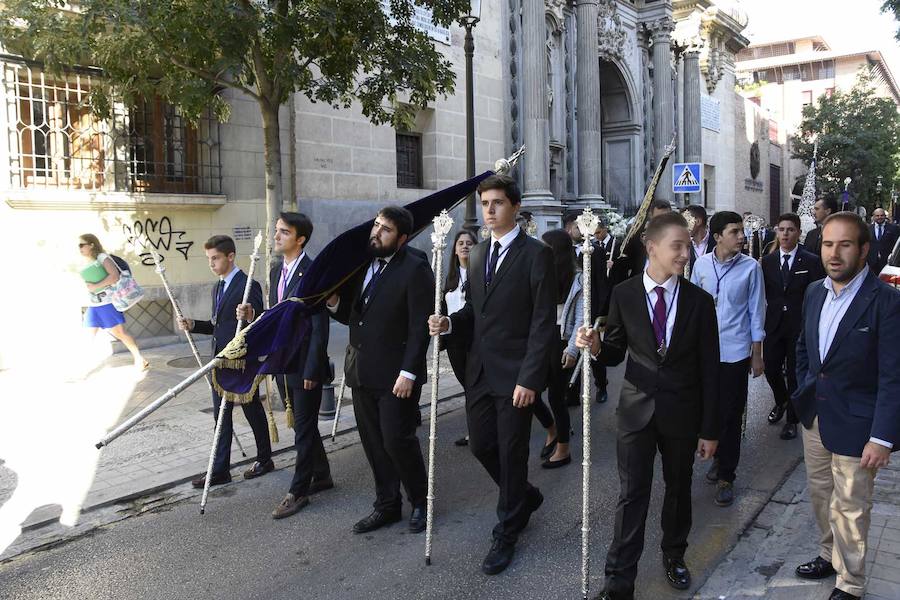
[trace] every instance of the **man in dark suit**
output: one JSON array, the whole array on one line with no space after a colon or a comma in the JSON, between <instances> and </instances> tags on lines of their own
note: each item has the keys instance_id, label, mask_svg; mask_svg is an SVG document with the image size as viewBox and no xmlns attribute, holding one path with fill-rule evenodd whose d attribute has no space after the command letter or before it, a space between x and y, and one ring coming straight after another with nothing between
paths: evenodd
<instances>
[{"instance_id":1,"label":"man in dark suit","mask_svg":"<svg viewBox=\"0 0 900 600\"><path fill-rule=\"evenodd\" d=\"M528 459L533 403L546 384L551 358L549 353L559 335L556 323L556 278L552 252L548 246L530 237L515 224L522 197L515 180L505 175L494 175L482 181L478 188L484 221L492 236L471 250L467 301L463 308L449 317L432 316L428 323L433 336L444 332L470 334L472 341L466 372L466 408L471 451L499 487L497 513L499 521L493 530L493 544L482 564L483 573L494 574L503 571L511 562L518 536L543 501L540 491L528 482Z\"/></svg>"},{"instance_id":2,"label":"man in dark suit","mask_svg":"<svg viewBox=\"0 0 900 600\"><path fill-rule=\"evenodd\" d=\"M828 195L817 200L814 205L814 216L816 228L808 232L804 241L804 248L818 256L821 256L821 231L822 225L827 217L838 212L838 204L836 198L832 195Z\"/></svg>"},{"instance_id":3,"label":"man in dark suit","mask_svg":"<svg viewBox=\"0 0 900 600\"><path fill-rule=\"evenodd\" d=\"M295 514L309 503L310 495L333 487L329 464L318 428L318 414L321 402L323 384L332 380L327 352L329 333L329 320L326 313L320 312L310 316L311 327L298 342L298 347L287 373L275 377L281 397L291 404L294 416L295 448L297 454L294 473L289 492L272 513L273 518L280 519ZM287 298L295 296L302 277L313 262L305 250L314 227L306 214L284 211L276 222L273 248L280 258L272 264L269 276L269 306L273 306ZM251 319L256 316L250 305L242 305L237 315Z\"/></svg>"},{"instance_id":4,"label":"man in dark suit","mask_svg":"<svg viewBox=\"0 0 900 600\"><path fill-rule=\"evenodd\" d=\"M775 405L768 416L768 422L773 425L778 423L787 411L787 420L780 434L782 440L796 439L798 418L789 398L797 388L796 371L796 344L801 328L801 314L804 293L809 284L824 277L824 271L819 257L799 246L800 220L796 214L786 213L778 218L777 226L779 250L766 255L761 260L766 298L765 333L763 352L766 379L773 390Z\"/></svg>"},{"instance_id":5,"label":"man in dark suit","mask_svg":"<svg viewBox=\"0 0 900 600\"><path fill-rule=\"evenodd\" d=\"M683 559L692 522L691 499L692 470L695 452L704 460L715 454L720 426L717 413L719 365L719 350L716 314L712 296L680 276L690 256L690 238L683 215L671 213L650 220L645 235L650 264L642 276L630 279L613 290L605 338L601 341L597 332L581 327L576 345L589 348L595 359L613 367L628 357L618 410L617 456L620 486L613 538L608 551L602 600L633 600L638 562L642 552L656 453L659 447L666 489L662 513L662 540L663 564L669 584L680 590L690 587L691 575Z\"/></svg>"},{"instance_id":6,"label":"man in dark suit","mask_svg":"<svg viewBox=\"0 0 900 600\"><path fill-rule=\"evenodd\" d=\"M326 302L336 320L349 325L349 341L344 370L347 385L351 388L354 408L362 444L375 479L376 499L373 512L353 526L354 533L365 533L401 520L402 503L400 488L402 482L412 509L408 529L415 534L425 530L427 481L423 458L416 431L420 393L426 378L426 354L429 342L427 319L433 308L434 276L425 255L406 246L413 227L413 217L405 208L389 206L381 210L374 220L369 242L370 261Z\"/></svg>"},{"instance_id":7,"label":"man in dark suit","mask_svg":"<svg viewBox=\"0 0 900 600\"><path fill-rule=\"evenodd\" d=\"M593 251L590 258L591 264L591 314L594 318L607 316L608 311L608 300L611 292L606 271L607 258L606 247L600 243L592 240ZM571 238L575 248L577 258L580 266L583 238L576 221L580 213L572 211L566 214L563 219L563 226ZM596 403L603 403L607 402L607 380L606 367L596 362L591 365L596 387ZM578 405L580 401L580 384L568 388L569 405Z\"/></svg>"},{"instance_id":8,"label":"man in dark suit","mask_svg":"<svg viewBox=\"0 0 900 600\"><path fill-rule=\"evenodd\" d=\"M871 245L867 260L870 268L878 275L886 264L900 235L900 227L888 222L885 210L880 207L873 210L872 223L870 227Z\"/></svg>"},{"instance_id":9,"label":"man in dark suit","mask_svg":"<svg viewBox=\"0 0 900 600\"><path fill-rule=\"evenodd\" d=\"M708 224L708 216L705 208L698 205L689 205L685 207L683 212L688 213L694 218L694 225L693 229L690 233L691 239L690 269L693 270L694 264L698 258L713 251L716 245L716 241L709 231Z\"/></svg>"},{"instance_id":10,"label":"man in dark suit","mask_svg":"<svg viewBox=\"0 0 900 600\"><path fill-rule=\"evenodd\" d=\"M241 303L248 276L235 266L236 247L232 238L224 235L216 235L208 239L204 246L210 269L219 279L212 291L212 315L209 321L195 320L183 318L177 323L182 330L214 336L211 342L213 356L217 354L235 337L238 322L237 307ZM271 459L271 446L266 415L256 390L250 402L240 404L255 437L257 452L256 462L244 473L245 480L257 477L273 470L274 465ZM232 416L233 402L226 402L222 427L215 454L210 486L231 482L230 466L231 446L233 433ZM263 305L261 288L258 282L252 281L248 302L257 314L262 312ZM213 389L213 417L217 420L222 399L217 391ZM194 488L204 488L205 475L191 481Z\"/></svg>"},{"instance_id":11,"label":"man in dark suit","mask_svg":"<svg viewBox=\"0 0 900 600\"><path fill-rule=\"evenodd\" d=\"M866 554L876 470L887 465L892 451L900 445L900 349L895 340L900 327L900 295L867 267L866 260L870 246L869 229L857 214L842 211L826 218L822 231L822 259L827 275L821 284L809 285L804 298L802 332L797 345L797 375L799 387L791 399L804 426L803 439L809 494L820 533L820 553L815 559L796 568L797 576L818 580L837 573L836 585L830 596L830 600L853 600L863 597L866 585Z\"/></svg>"},{"instance_id":12,"label":"man in dark suit","mask_svg":"<svg viewBox=\"0 0 900 600\"><path fill-rule=\"evenodd\" d=\"M643 273L647 263L647 256L643 240L643 233L638 231L628 242L622 253L613 258L613 263L609 275L610 285L614 287L629 278ZM672 211L671 204L665 200L653 200L647 217L649 221L655 217Z\"/></svg>"}]
</instances>

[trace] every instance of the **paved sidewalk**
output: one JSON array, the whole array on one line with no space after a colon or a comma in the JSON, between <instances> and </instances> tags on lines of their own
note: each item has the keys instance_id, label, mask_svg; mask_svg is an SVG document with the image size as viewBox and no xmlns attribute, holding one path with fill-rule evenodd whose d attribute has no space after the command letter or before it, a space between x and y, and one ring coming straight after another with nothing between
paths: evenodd
<instances>
[{"instance_id":1,"label":"paved sidewalk","mask_svg":"<svg viewBox=\"0 0 900 600\"><path fill-rule=\"evenodd\" d=\"M84 512L135 499L189 480L206 471L213 431L212 406L209 389L203 381L195 384L98 452L93 445L110 429L154 400L197 368L186 342L144 350L144 355L152 365L147 373L136 373L128 353L111 355L83 378L41 382L32 374L0 372L0 386L6 401L0 403L0 559L7 557L15 545L2 552L18 535L18 527L27 532L57 522L70 526L81 520ZM234 428L248 456L242 457L236 444L232 443L232 474L240 479L241 466L253 461L256 453L253 435L239 407L234 408ZM286 426L283 405L274 391L273 411L280 441L272 444L274 454L282 453L281 461L293 461L293 431ZM347 388L339 425L339 435L334 445L328 437L327 451L351 442L347 433L356 429L351 393ZM340 381L347 329L333 326L329 352L337 367L335 389ZM443 354L440 399L459 398L463 392ZM423 416L427 421L431 388L426 386L421 399ZM333 418L318 422L321 435L331 435ZM207 342L198 340L201 350L209 348Z\"/></svg>"},{"instance_id":2,"label":"paved sidewalk","mask_svg":"<svg viewBox=\"0 0 900 600\"><path fill-rule=\"evenodd\" d=\"M834 587L834 577L819 581L806 581L795 576L794 567L815 557L818 551L818 533L807 492L805 465L801 462L740 538L737 544L693 598L700 600L746 600L762 598L768 600L826 600ZM869 582L865 599L870 600L900 600L900 463L895 455L890 466L879 471L876 480L873 512L867 554Z\"/></svg>"}]
</instances>

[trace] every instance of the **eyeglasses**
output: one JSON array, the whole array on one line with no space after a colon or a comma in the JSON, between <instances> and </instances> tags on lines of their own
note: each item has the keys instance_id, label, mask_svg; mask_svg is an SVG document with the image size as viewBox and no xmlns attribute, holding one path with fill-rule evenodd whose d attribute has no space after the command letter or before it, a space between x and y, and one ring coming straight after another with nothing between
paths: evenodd
<instances>
[{"instance_id":1,"label":"eyeglasses","mask_svg":"<svg viewBox=\"0 0 900 600\"><path fill-rule=\"evenodd\" d=\"M79 249L80 248L82 247L91 245L90 243L86 242L82 242L78 244Z\"/></svg>"}]
</instances>

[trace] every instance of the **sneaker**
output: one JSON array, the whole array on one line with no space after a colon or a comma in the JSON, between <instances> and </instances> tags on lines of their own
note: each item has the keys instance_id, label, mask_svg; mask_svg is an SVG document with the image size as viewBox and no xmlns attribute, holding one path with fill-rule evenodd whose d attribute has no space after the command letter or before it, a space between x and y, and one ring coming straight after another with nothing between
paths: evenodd
<instances>
[{"instance_id":1,"label":"sneaker","mask_svg":"<svg viewBox=\"0 0 900 600\"><path fill-rule=\"evenodd\" d=\"M730 506L734 500L734 493L733 484L725 481L718 481L718 488L715 497L715 503L717 506L724 507Z\"/></svg>"}]
</instances>

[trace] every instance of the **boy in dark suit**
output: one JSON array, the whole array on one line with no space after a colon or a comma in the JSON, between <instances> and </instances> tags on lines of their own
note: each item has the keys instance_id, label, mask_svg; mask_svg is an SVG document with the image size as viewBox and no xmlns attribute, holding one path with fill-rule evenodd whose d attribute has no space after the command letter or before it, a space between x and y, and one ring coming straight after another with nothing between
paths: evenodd
<instances>
[{"instance_id":1,"label":"boy in dark suit","mask_svg":"<svg viewBox=\"0 0 900 600\"><path fill-rule=\"evenodd\" d=\"M352 391L353 405L362 444L375 478L376 499L372 513L354 525L353 533L365 533L401 520L402 502L400 487L402 481L412 508L408 531L418 533L425 530L427 479L420 444L415 432L419 415L418 405L422 387L427 377L426 355L429 342L427 320L433 309L434 276L425 254L406 247L413 228L413 216L403 207L387 206L379 212L372 227L369 244L372 261L363 267L326 302L336 320L349 325L349 342L344 370L346 381Z\"/></svg>"},{"instance_id":2,"label":"boy in dark suit","mask_svg":"<svg viewBox=\"0 0 900 600\"><path fill-rule=\"evenodd\" d=\"M633 600L638 561L643 549L645 527L657 447L660 451L666 488L662 514L662 540L663 564L669 584L680 591L689 587L692 579L683 559L692 522L691 507L692 469L695 451L704 461L715 453L719 428L717 408L719 352L716 314L712 296L680 276L690 256L690 239L684 217L672 212L651 219L645 233L649 264L642 276L634 277L613 289L605 337L601 342L598 332L581 326L576 344L581 348L590 348L593 358L613 367L628 358L618 409L617 455L620 486L613 539L607 555L605 589L598 598L605 600Z\"/></svg>"},{"instance_id":3,"label":"boy in dark suit","mask_svg":"<svg viewBox=\"0 0 900 600\"><path fill-rule=\"evenodd\" d=\"M248 276L235 266L236 247L231 237L223 235L216 235L208 239L204 246L211 271L219 278L212 292L212 315L209 321L195 320L184 318L178 321L179 329L214 336L211 343L213 355L218 354L235 336L238 321L237 310L242 298ZM271 447L266 416L257 391L251 402L240 405L254 434L257 450L256 462L243 474L246 480L271 472L275 468L271 458ZM231 481L230 467L231 445L233 433L232 418L233 403L226 402L221 433L216 450L210 485L218 485ZM253 280L248 301L258 315L263 307L261 286ZM213 389L213 417L217 420L222 399L218 392ZM204 488L205 475L191 481L194 488Z\"/></svg>"},{"instance_id":4,"label":"boy in dark suit","mask_svg":"<svg viewBox=\"0 0 900 600\"><path fill-rule=\"evenodd\" d=\"M556 278L552 251L549 246L528 236L515 222L522 198L515 180L505 175L494 175L481 182L478 188L484 222L491 231L490 238L475 246L470 253L469 284L466 305L448 318L431 315L429 325L432 336L447 332L470 336L473 341L468 358L466 376L466 407L471 451L499 487L497 513L499 521L493 530L493 545L481 564L484 574L498 574L511 563L518 536L543 501L540 491L528 482L528 464L530 429L535 398L546 385L550 362L549 351L554 348L559 334L556 322Z\"/></svg>"},{"instance_id":5,"label":"boy in dark suit","mask_svg":"<svg viewBox=\"0 0 900 600\"><path fill-rule=\"evenodd\" d=\"M775 404L768 416L768 423L775 425L787 414L787 420L780 434L781 439L788 440L796 438L798 418L789 398L797 388L796 371L796 344L801 328L801 315L804 292L810 283L823 278L824 274L820 258L799 245L800 219L797 214L787 213L778 217L777 232L778 251L765 255L761 260L766 300L765 333L763 352L766 378L773 391Z\"/></svg>"}]
</instances>

